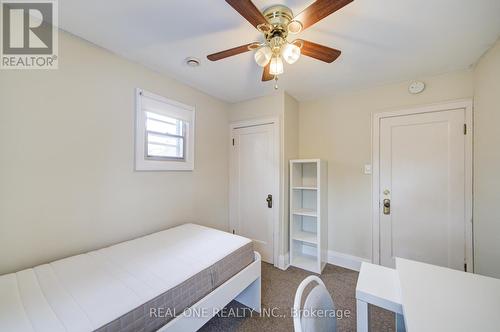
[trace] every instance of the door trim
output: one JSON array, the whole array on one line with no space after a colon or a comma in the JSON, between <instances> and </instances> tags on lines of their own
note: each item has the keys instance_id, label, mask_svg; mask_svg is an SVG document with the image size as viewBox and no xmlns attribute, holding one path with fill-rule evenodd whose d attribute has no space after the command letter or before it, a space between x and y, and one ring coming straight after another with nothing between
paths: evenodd
<instances>
[{"instance_id":1,"label":"door trim","mask_svg":"<svg viewBox=\"0 0 500 332\"><path fill-rule=\"evenodd\" d=\"M383 118L451 110L460 109L465 109L465 123L467 126L467 134L465 138L465 223L465 258L467 266L467 272L474 272L474 268L473 223L473 119L473 99L466 99L404 109L396 110L372 114L372 210L372 263L380 265L380 192L379 188L380 182L380 123Z\"/></svg>"},{"instance_id":2,"label":"door trim","mask_svg":"<svg viewBox=\"0 0 500 332\"><path fill-rule=\"evenodd\" d=\"M235 182L234 175L232 171L233 164L232 133L234 129L244 128L270 124L273 125L274 131L274 148L275 154L274 159L274 169L273 200L273 265L278 268L279 266L280 231L280 216L281 204L280 181L280 166L281 154L280 131L280 121L279 117L265 117L247 120L234 122L229 123L229 210L229 223L230 231L239 229L234 220L234 214L235 212L232 206L234 206L234 186Z\"/></svg>"}]
</instances>

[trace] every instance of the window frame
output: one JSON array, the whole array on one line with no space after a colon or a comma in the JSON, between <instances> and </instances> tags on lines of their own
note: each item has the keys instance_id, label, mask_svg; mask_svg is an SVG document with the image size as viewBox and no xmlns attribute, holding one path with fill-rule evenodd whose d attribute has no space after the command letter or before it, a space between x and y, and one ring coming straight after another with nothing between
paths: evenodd
<instances>
[{"instance_id":1,"label":"window frame","mask_svg":"<svg viewBox=\"0 0 500 332\"><path fill-rule=\"evenodd\" d=\"M195 131L195 107L183 104L179 102L165 98L150 92L137 88L136 91L136 107L135 111L136 115L135 142L135 171L190 171L194 169L194 153ZM183 139L183 158L152 156L148 156L148 141L147 136L149 132L155 134L155 132L146 130L147 111L152 113L172 118L183 122L183 135L159 134L168 137L174 137Z\"/></svg>"}]
</instances>

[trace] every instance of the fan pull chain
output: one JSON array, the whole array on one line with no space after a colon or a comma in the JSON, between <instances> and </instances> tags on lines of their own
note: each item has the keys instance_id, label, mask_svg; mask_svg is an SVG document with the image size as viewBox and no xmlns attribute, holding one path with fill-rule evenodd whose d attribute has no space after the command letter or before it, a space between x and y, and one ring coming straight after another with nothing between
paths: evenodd
<instances>
[{"instance_id":1,"label":"fan pull chain","mask_svg":"<svg viewBox=\"0 0 500 332\"><path fill-rule=\"evenodd\" d=\"M275 75L274 80L275 78L275 82L274 89L277 90L278 90L278 75Z\"/></svg>"}]
</instances>

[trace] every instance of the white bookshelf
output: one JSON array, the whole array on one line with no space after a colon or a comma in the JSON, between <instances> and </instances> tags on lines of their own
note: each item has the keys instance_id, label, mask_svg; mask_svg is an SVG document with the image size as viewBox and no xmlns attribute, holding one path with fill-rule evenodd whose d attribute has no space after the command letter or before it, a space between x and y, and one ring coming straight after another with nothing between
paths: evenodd
<instances>
[{"instance_id":1,"label":"white bookshelf","mask_svg":"<svg viewBox=\"0 0 500 332\"><path fill-rule=\"evenodd\" d=\"M319 159L309 159L305 160L290 160L290 167L290 265L320 274L326 264L327 258L327 225L328 221L327 212L327 162Z\"/></svg>"}]
</instances>

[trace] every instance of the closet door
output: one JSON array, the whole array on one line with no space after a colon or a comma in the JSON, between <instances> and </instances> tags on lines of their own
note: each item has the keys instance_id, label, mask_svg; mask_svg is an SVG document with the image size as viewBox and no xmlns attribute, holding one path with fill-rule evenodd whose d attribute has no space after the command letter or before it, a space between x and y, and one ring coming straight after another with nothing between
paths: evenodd
<instances>
[{"instance_id":1,"label":"closet door","mask_svg":"<svg viewBox=\"0 0 500 332\"><path fill-rule=\"evenodd\" d=\"M274 192L275 182L275 157L274 144L275 124L267 124L236 128L232 132L233 143L231 151L231 197L230 201L231 221L235 233L253 239L255 248L261 255L263 261L274 264L274 254L273 227L274 213L278 206L273 199L277 196Z\"/></svg>"}]
</instances>

